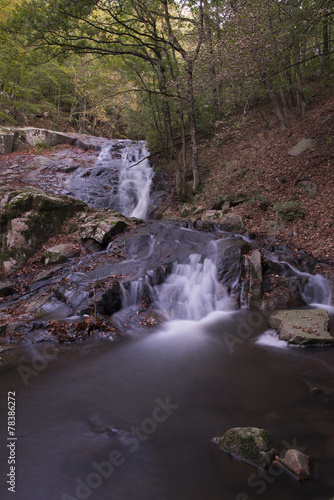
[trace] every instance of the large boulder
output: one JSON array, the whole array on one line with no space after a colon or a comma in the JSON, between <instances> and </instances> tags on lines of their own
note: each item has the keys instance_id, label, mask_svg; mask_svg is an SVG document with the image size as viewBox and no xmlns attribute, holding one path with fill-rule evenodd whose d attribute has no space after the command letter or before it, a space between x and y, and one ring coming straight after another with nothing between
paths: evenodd
<instances>
[{"instance_id":1,"label":"large boulder","mask_svg":"<svg viewBox=\"0 0 334 500\"><path fill-rule=\"evenodd\" d=\"M56 245L55 246L47 248L43 255L44 263L46 265L51 265L60 264L66 262L68 259L79 255L80 251L78 247L73 244L69 243L62 244Z\"/></svg>"},{"instance_id":2,"label":"large boulder","mask_svg":"<svg viewBox=\"0 0 334 500\"><path fill-rule=\"evenodd\" d=\"M98 249L105 248L111 240L113 236L122 232L133 222L129 219L115 211L107 209L102 209L90 214L83 214L80 222L79 233L84 245L90 248L98 250Z\"/></svg>"},{"instance_id":3,"label":"large boulder","mask_svg":"<svg viewBox=\"0 0 334 500\"><path fill-rule=\"evenodd\" d=\"M81 201L65 196L57 196L46 193L38 189L29 188L11 191L3 187L0 191L0 206L1 210L0 221L0 232L2 251L1 257L2 265L5 271L10 271L18 265L23 263L34 254L41 244L45 242L59 231L64 221L68 218L72 216L78 211L82 211L88 208L86 204Z\"/></svg>"},{"instance_id":4,"label":"large boulder","mask_svg":"<svg viewBox=\"0 0 334 500\"><path fill-rule=\"evenodd\" d=\"M230 292L234 295L239 295L240 293L242 280L244 276L244 270L243 263L245 254L251 250L251 246L243 240L235 238L223 252L217 262L218 274L218 280L223 284L227 286Z\"/></svg>"},{"instance_id":5,"label":"large boulder","mask_svg":"<svg viewBox=\"0 0 334 500\"><path fill-rule=\"evenodd\" d=\"M275 454L275 449L269 450L269 441L268 434L266 430L254 427L237 427L228 430L222 437L213 438L214 443L218 444L221 449L227 453L235 455L252 464L262 468L267 468L270 464Z\"/></svg>"},{"instance_id":6,"label":"large boulder","mask_svg":"<svg viewBox=\"0 0 334 500\"><path fill-rule=\"evenodd\" d=\"M282 310L274 312L270 317L269 322L269 326L277 330L280 340L286 341L290 344L303 345L330 344L334 344L334 337L331 336L329 332L329 319L328 312L323 309L315 309L313 310Z\"/></svg>"}]
</instances>

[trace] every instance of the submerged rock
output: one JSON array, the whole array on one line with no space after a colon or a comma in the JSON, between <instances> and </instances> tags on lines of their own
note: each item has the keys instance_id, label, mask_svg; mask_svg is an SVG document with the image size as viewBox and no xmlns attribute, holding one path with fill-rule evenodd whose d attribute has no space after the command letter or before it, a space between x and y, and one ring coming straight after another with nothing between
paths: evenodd
<instances>
[{"instance_id":1,"label":"submerged rock","mask_svg":"<svg viewBox=\"0 0 334 500\"><path fill-rule=\"evenodd\" d=\"M304 480L310 478L310 470L309 457L300 451L295 449L290 449L286 451L285 456L280 462L300 480Z\"/></svg>"},{"instance_id":2,"label":"submerged rock","mask_svg":"<svg viewBox=\"0 0 334 500\"><path fill-rule=\"evenodd\" d=\"M273 328L277 330L280 340L284 340L291 344L301 345L324 344L334 344L334 337L331 336L328 330L329 326L329 318L327 310L321 309L315 309L313 310L282 310L274 312L270 317L269 321L269 325Z\"/></svg>"},{"instance_id":3,"label":"submerged rock","mask_svg":"<svg viewBox=\"0 0 334 500\"><path fill-rule=\"evenodd\" d=\"M270 465L275 453L275 449L269 450L268 445L269 441L268 434L266 430L254 427L237 427L228 430L222 437L217 437L213 439L213 442L219 445L222 450L230 454L236 455L246 461L259 467L266 468Z\"/></svg>"}]
</instances>

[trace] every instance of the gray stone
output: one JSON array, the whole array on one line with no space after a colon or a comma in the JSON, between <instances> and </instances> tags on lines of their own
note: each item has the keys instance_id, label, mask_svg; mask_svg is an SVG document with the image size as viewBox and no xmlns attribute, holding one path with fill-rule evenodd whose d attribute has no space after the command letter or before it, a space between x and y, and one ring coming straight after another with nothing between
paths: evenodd
<instances>
[{"instance_id":1,"label":"gray stone","mask_svg":"<svg viewBox=\"0 0 334 500\"><path fill-rule=\"evenodd\" d=\"M221 209L223 214L229 213L228 212L229 210L231 205L229 201L225 201L222 206Z\"/></svg>"},{"instance_id":2,"label":"gray stone","mask_svg":"<svg viewBox=\"0 0 334 500\"><path fill-rule=\"evenodd\" d=\"M8 154L12 152L13 145L14 139L14 133L7 131L0 131L0 154Z\"/></svg>"},{"instance_id":3,"label":"gray stone","mask_svg":"<svg viewBox=\"0 0 334 500\"><path fill-rule=\"evenodd\" d=\"M205 207L201 206L197 207L196 209L193 213L193 215L196 215L203 212L205 209Z\"/></svg>"},{"instance_id":4,"label":"gray stone","mask_svg":"<svg viewBox=\"0 0 334 500\"><path fill-rule=\"evenodd\" d=\"M227 214L222 216L220 220L220 222L224 227L227 231L243 232L245 227L243 218L240 214L234 213L229 213Z\"/></svg>"},{"instance_id":5,"label":"gray stone","mask_svg":"<svg viewBox=\"0 0 334 500\"><path fill-rule=\"evenodd\" d=\"M217 223L221 221L220 220L223 214L222 210L208 210L203 213L201 219L203 220L216 221Z\"/></svg>"},{"instance_id":6,"label":"gray stone","mask_svg":"<svg viewBox=\"0 0 334 500\"><path fill-rule=\"evenodd\" d=\"M269 442L268 434L266 430L254 427L237 427L228 430L222 437L213 438L214 443L218 444L221 449L226 452L237 456L250 463L259 467L266 468L270 465L275 453L275 449L269 450L268 446Z\"/></svg>"},{"instance_id":7,"label":"gray stone","mask_svg":"<svg viewBox=\"0 0 334 500\"><path fill-rule=\"evenodd\" d=\"M298 182L298 187L299 187L307 194L311 197L315 197L317 190L317 183L312 181L303 180Z\"/></svg>"},{"instance_id":8,"label":"gray stone","mask_svg":"<svg viewBox=\"0 0 334 500\"><path fill-rule=\"evenodd\" d=\"M319 141L316 139L309 138L307 139L303 138L305 139L300 140L295 146L288 151L289 156L297 156L299 155L308 149L313 147Z\"/></svg>"},{"instance_id":9,"label":"gray stone","mask_svg":"<svg viewBox=\"0 0 334 500\"><path fill-rule=\"evenodd\" d=\"M329 324L329 319L328 312L323 309L316 309L312 310L284 310L276 311L270 316L269 325L273 328L277 330L280 340L284 340L291 344L303 345L326 344L334 344L334 337L331 336L328 330Z\"/></svg>"},{"instance_id":10,"label":"gray stone","mask_svg":"<svg viewBox=\"0 0 334 500\"><path fill-rule=\"evenodd\" d=\"M131 221L117 212L107 209L103 209L92 215L86 215L82 221L79 230L80 237L85 241L92 240L97 243L103 248L111 241L112 236L122 232L128 227Z\"/></svg>"},{"instance_id":11,"label":"gray stone","mask_svg":"<svg viewBox=\"0 0 334 500\"><path fill-rule=\"evenodd\" d=\"M295 449L290 449L286 451L285 456L281 461L282 465L290 471L300 480L304 480L310 478L310 470L309 457L300 451Z\"/></svg>"},{"instance_id":12,"label":"gray stone","mask_svg":"<svg viewBox=\"0 0 334 500\"><path fill-rule=\"evenodd\" d=\"M2 210L1 218L2 232L3 236L2 259L5 272L10 272L16 265L24 262L35 253L39 246L59 231L65 219L72 216L75 212L84 210L89 207L81 201L65 196L58 196L47 194L38 189L31 188L9 191L4 187L0 189L0 203Z\"/></svg>"},{"instance_id":13,"label":"gray stone","mask_svg":"<svg viewBox=\"0 0 334 500\"><path fill-rule=\"evenodd\" d=\"M67 261L69 258L74 257L79 255L80 253L79 249L75 245L68 243L70 244L60 244L49 248L45 251L43 256L45 265L49 265L60 264Z\"/></svg>"}]
</instances>

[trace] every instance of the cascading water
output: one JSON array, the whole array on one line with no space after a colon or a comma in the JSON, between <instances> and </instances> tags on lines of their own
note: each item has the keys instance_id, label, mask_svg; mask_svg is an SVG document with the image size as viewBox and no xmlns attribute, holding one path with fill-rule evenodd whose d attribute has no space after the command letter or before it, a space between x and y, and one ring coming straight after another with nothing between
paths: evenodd
<instances>
[{"instance_id":1,"label":"cascading water","mask_svg":"<svg viewBox=\"0 0 334 500\"><path fill-rule=\"evenodd\" d=\"M103 147L94 165L88 168L79 168L68 182L69 194L84 201L94 208L108 207L119 212L128 217L135 217L146 220L150 198L150 191L154 172L149 163L148 158L149 154L144 141L133 142L128 141L114 141Z\"/></svg>"},{"instance_id":2,"label":"cascading water","mask_svg":"<svg viewBox=\"0 0 334 500\"><path fill-rule=\"evenodd\" d=\"M198 321L202 319L210 313L214 311L218 311L231 308L231 301L228 296L226 288L218 282L217 275L217 265L209 258L204 258L198 254L190 254L188 262L182 264L178 263L174 264L172 272L168 277L164 283L157 287L157 307L164 315L168 320L181 319L185 319Z\"/></svg>"},{"instance_id":3,"label":"cascading water","mask_svg":"<svg viewBox=\"0 0 334 500\"><path fill-rule=\"evenodd\" d=\"M290 269L296 275L302 278L303 282L302 293L303 298L307 304L314 305L331 306L332 302L332 290L330 285L327 279L323 276L319 274L312 275L312 274L298 270L298 269L287 262L279 260L279 256L272 254L268 257L274 262L277 262L284 265Z\"/></svg>"},{"instance_id":4,"label":"cascading water","mask_svg":"<svg viewBox=\"0 0 334 500\"><path fill-rule=\"evenodd\" d=\"M153 170L150 166L148 158L148 152L143 141L142 143L131 143L122 150L122 165L119 170L119 174L117 198L116 205L111 199L111 206L116 206L118 211L128 217L135 217L146 220L150 197L150 191L153 174Z\"/></svg>"}]
</instances>

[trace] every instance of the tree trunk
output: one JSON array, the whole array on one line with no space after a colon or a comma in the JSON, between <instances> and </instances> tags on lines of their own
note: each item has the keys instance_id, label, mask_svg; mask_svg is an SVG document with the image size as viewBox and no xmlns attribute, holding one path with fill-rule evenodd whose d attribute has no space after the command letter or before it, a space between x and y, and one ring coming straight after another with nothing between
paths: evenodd
<instances>
[{"instance_id":1,"label":"tree trunk","mask_svg":"<svg viewBox=\"0 0 334 500\"><path fill-rule=\"evenodd\" d=\"M197 189L200 183L198 164L198 149L196 133L196 128L195 105L194 98L193 77L193 73L192 62L188 60L187 75L188 90L189 112L190 135L191 139L192 149L192 162L193 184L193 192Z\"/></svg>"},{"instance_id":2,"label":"tree trunk","mask_svg":"<svg viewBox=\"0 0 334 500\"><path fill-rule=\"evenodd\" d=\"M287 127L287 120L286 115L284 111L284 107L281 101L279 96L275 91L273 88L269 78L267 75L263 75L263 82L268 92L268 94L272 102L277 119L278 119L279 125L280 130L285 130Z\"/></svg>"}]
</instances>

